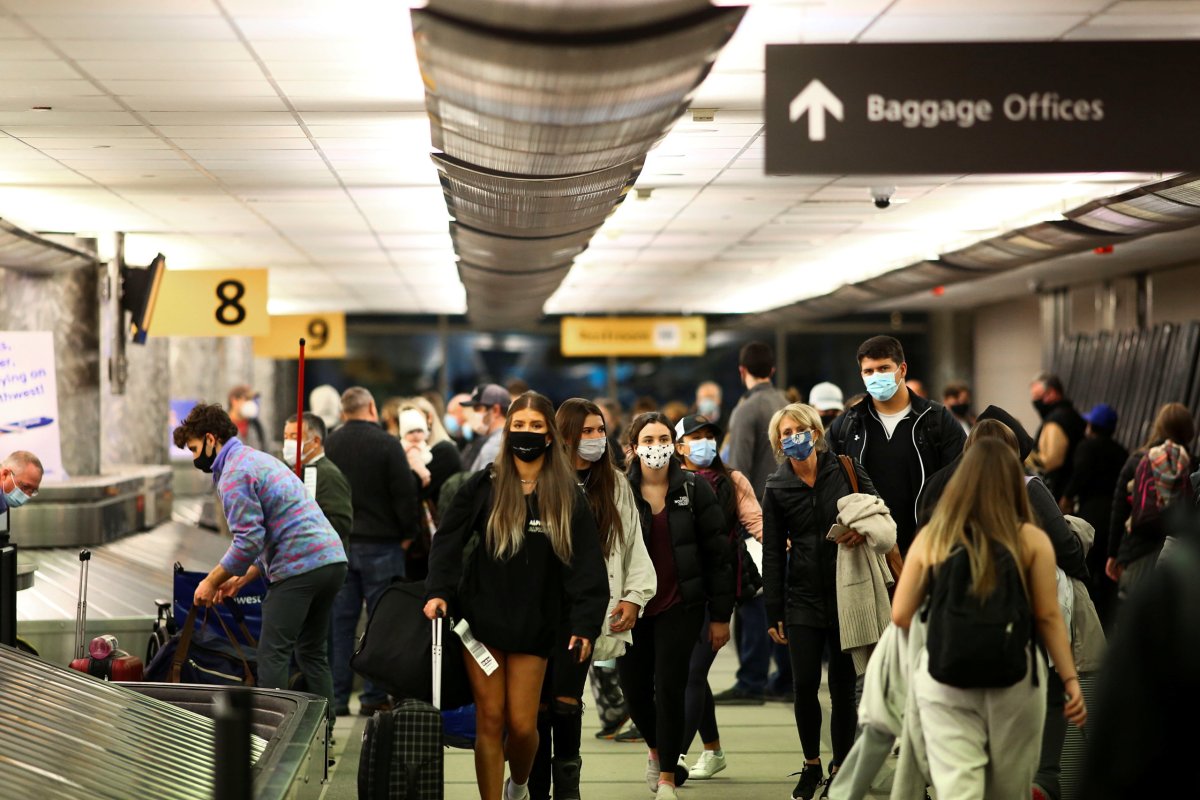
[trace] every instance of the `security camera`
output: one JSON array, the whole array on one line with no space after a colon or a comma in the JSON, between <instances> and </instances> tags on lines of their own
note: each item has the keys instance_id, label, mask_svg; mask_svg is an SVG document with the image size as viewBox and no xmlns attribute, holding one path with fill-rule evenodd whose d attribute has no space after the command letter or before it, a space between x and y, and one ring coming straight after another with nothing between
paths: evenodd
<instances>
[{"instance_id":1,"label":"security camera","mask_svg":"<svg viewBox=\"0 0 1200 800\"><path fill-rule=\"evenodd\" d=\"M877 186L871 187L870 191L875 207L879 209L886 209L890 207L892 198L897 188L893 186Z\"/></svg>"}]
</instances>

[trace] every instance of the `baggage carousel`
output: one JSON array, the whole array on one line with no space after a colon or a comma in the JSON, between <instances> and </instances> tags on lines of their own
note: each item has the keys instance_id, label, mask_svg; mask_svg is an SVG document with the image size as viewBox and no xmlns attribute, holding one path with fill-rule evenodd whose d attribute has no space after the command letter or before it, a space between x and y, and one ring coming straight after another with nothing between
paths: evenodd
<instances>
[{"instance_id":1,"label":"baggage carousel","mask_svg":"<svg viewBox=\"0 0 1200 800\"><path fill-rule=\"evenodd\" d=\"M0 782L5 797L39 797L87 800L207 800L214 797L216 761L215 704L218 697L230 691L247 691L250 702L250 772L255 800L318 798L327 769L326 700L314 696L278 690L246 690L221 687L147 683L111 684L0 645Z\"/></svg>"},{"instance_id":2,"label":"baggage carousel","mask_svg":"<svg viewBox=\"0 0 1200 800\"><path fill-rule=\"evenodd\" d=\"M100 634L115 634L124 650L144 658L156 611L155 600L171 600L173 589L173 565L177 561L189 570L208 571L216 564L228 546L230 537L198 525L203 498L177 499L173 519L148 531L131 535L106 543L88 546L92 554L89 576L87 619L87 639ZM66 665L73 656L79 577L79 545L20 550L20 563L32 568L32 586L17 593L17 633L48 661ZM20 541L19 531L13 537Z\"/></svg>"}]
</instances>

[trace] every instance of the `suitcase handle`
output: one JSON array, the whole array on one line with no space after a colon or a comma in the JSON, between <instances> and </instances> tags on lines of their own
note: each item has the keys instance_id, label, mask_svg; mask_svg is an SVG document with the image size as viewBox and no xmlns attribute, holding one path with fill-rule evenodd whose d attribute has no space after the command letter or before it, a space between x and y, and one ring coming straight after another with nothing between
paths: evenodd
<instances>
[{"instance_id":1,"label":"suitcase handle","mask_svg":"<svg viewBox=\"0 0 1200 800\"><path fill-rule=\"evenodd\" d=\"M441 709L443 639L443 627L444 620L440 609L437 616L432 622L431 646L432 674L432 704L436 709Z\"/></svg>"},{"instance_id":2,"label":"suitcase handle","mask_svg":"<svg viewBox=\"0 0 1200 800\"><path fill-rule=\"evenodd\" d=\"M77 608L75 654L75 659L82 659L85 654L84 643L86 624L86 614L87 604L86 599L89 565L91 557L90 549L80 549L79 555L80 567L79 587L77 599Z\"/></svg>"}]
</instances>

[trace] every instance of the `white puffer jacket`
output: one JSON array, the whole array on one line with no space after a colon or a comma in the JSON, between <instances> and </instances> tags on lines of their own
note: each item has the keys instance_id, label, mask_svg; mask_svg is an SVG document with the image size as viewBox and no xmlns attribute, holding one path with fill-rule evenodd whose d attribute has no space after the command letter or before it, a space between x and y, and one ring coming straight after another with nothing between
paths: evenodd
<instances>
[{"instance_id":1,"label":"white puffer jacket","mask_svg":"<svg viewBox=\"0 0 1200 800\"><path fill-rule=\"evenodd\" d=\"M596 643L594 650L594 661L609 660L623 655L627 645L632 643L631 631L616 633L611 631L611 615L620 601L627 601L639 606L639 619L647 604L655 595L657 587L656 572L643 540L640 518L635 503L632 490L625 477L619 471L616 475L615 500L622 529L621 544L607 557L607 563L610 597L602 627L603 634Z\"/></svg>"}]
</instances>

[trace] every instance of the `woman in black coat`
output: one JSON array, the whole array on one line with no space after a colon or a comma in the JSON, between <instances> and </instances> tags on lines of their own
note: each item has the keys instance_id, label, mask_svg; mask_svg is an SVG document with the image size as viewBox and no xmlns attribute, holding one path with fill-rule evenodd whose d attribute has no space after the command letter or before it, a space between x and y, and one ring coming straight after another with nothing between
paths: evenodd
<instances>
[{"instance_id":1,"label":"woman in black coat","mask_svg":"<svg viewBox=\"0 0 1200 800\"><path fill-rule=\"evenodd\" d=\"M692 649L701 632L706 609L710 620L709 635L714 652L729 642L735 585L726 523L715 494L707 482L683 471L675 459L675 433L665 415L651 412L637 416L630 429L630 443L635 449L627 472L642 523L642 532L657 575L657 593L644 609L643 619L633 630L633 646L617 661L621 684L634 721L650 749L645 781L658 800L676 800L675 788L688 774L680 762L685 712L685 697Z\"/></svg>"},{"instance_id":2,"label":"woman in black coat","mask_svg":"<svg viewBox=\"0 0 1200 800\"><path fill-rule=\"evenodd\" d=\"M825 781L820 760L822 713L818 699L823 655L828 647L833 757L830 767L830 781L848 754L854 740L857 718L855 699L856 672L852 656L842 650L838 622L836 567L838 546L859 547L865 538L847 529L834 542L826 538L838 516L837 500L856 492L840 459L830 451L818 410L803 404L791 404L775 414L769 426L769 438L778 457L783 459L777 471L768 478L763 500L763 570L764 592L772 641L788 646L793 668L795 718L806 760L792 796L797 800L812 800ZM861 466L855 465L859 492L874 494L874 487Z\"/></svg>"}]
</instances>

